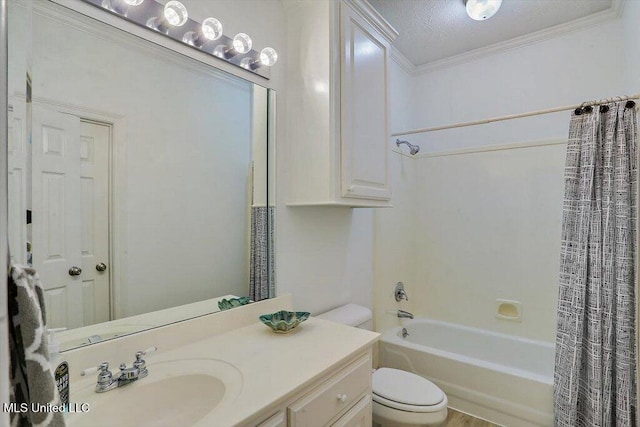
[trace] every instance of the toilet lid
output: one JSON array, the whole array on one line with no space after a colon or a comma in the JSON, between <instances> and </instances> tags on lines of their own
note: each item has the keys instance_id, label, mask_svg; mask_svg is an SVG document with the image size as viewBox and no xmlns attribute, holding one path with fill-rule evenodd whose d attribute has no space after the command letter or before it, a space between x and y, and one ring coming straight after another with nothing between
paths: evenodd
<instances>
[{"instance_id":1,"label":"toilet lid","mask_svg":"<svg viewBox=\"0 0 640 427\"><path fill-rule=\"evenodd\" d=\"M408 372L391 368L380 368L374 372L373 376L372 385L373 393L388 400L407 405L422 406L429 406L436 405L444 399L445 395L437 386L428 380L415 374Z\"/></svg>"}]
</instances>

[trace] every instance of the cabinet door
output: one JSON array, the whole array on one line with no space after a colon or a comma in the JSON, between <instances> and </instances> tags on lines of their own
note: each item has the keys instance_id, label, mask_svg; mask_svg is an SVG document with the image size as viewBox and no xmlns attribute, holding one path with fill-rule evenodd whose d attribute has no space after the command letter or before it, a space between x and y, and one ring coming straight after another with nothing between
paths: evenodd
<instances>
[{"instance_id":1,"label":"cabinet door","mask_svg":"<svg viewBox=\"0 0 640 427\"><path fill-rule=\"evenodd\" d=\"M389 44L372 26L346 4L340 2L341 78L341 197L381 200L390 200L387 166L388 120L387 108L388 92L388 72Z\"/></svg>"}]
</instances>

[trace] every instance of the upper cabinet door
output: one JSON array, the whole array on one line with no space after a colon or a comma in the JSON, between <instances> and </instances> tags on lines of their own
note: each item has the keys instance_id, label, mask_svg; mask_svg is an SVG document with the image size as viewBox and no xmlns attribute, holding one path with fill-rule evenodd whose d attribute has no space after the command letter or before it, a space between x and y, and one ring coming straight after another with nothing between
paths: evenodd
<instances>
[{"instance_id":1,"label":"upper cabinet door","mask_svg":"<svg viewBox=\"0 0 640 427\"><path fill-rule=\"evenodd\" d=\"M341 144L341 163L340 168L342 197L370 199L385 201L390 199L391 195L388 178L387 163L389 130L387 109L388 101L388 63L390 44L373 26L346 4L340 2L341 77L341 118L340 122Z\"/></svg>"}]
</instances>

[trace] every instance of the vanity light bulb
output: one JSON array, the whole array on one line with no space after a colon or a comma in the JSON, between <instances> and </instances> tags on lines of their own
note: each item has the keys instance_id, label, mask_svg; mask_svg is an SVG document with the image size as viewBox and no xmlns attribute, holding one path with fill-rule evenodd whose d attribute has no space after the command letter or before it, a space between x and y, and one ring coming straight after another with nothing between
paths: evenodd
<instances>
[{"instance_id":1,"label":"vanity light bulb","mask_svg":"<svg viewBox=\"0 0 640 427\"><path fill-rule=\"evenodd\" d=\"M485 20L493 16L497 12L501 5L502 0L466 0L466 9L467 13L472 19L480 21Z\"/></svg>"},{"instance_id":2,"label":"vanity light bulb","mask_svg":"<svg viewBox=\"0 0 640 427\"><path fill-rule=\"evenodd\" d=\"M278 57L277 53L274 48L268 47L266 47L261 50L259 58L261 64L265 66L273 66L277 61Z\"/></svg>"},{"instance_id":3,"label":"vanity light bulb","mask_svg":"<svg viewBox=\"0 0 640 427\"><path fill-rule=\"evenodd\" d=\"M211 40L216 40L220 38L223 33L223 29L222 25L219 20L214 18L210 17L204 20L201 27L202 33L206 39Z\"/></svg>"},{"instance_id":4,"label":"vanity light bulb","mask_svg":"<svg viewBox=\"0 0 640 427\"><path fill-rule=\"evenodd\" d=\"M243 33L238 33L233 40L233 49L239 53L244 54L250 51L252 47L252 40L247 34Z\"/></svg>"},{"instance_id":5,"label":"vanity light bulb","mask_svg":"<svg viewBox=\"0 0 640 427\"><path fill-rule=\"evenodd\" d=\"M129 7L136 6L140 5L145 0L103 0L101 4L102 7L112 12L126 16Z\"/></svg>"},{"instance_id":6,"label":"vanity light bulb","mask_svg":"<svg viewBox=\"0 0 640 427\"><path fill-rule=\"evenodd\" d=\"M164 8L164 16L168 23L174 26L182 26L187 22L188 16L187 10L185 6L177 0L172 0L167 2Z\"/></svg>"}]
</instances>

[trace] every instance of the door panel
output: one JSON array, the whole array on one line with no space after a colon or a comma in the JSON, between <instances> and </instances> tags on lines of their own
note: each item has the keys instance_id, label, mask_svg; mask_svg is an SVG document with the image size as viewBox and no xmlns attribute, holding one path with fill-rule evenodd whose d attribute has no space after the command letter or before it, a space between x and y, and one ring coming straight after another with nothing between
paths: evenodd
<instances>
[{"instance_id":1,"label":"door panel","mask_svg":"<svg viewBox=\"0 0 640 427\"><path fill-rule=\"evenodd\" d=\"M109 235L109 158L112 128L108 125L84 121L76 116L57 112L40 105L34 105L33 118L33 263L42 280L45 291L49 327L61 327L74 328L110 320ZM71 267L80 267L80 275L70 275ZM102 262L108 267L103 271L97 271L96 266Z\"/></svg>"},{"instance_id":2,"label":"door panel","mask_svg":"<svg viewBox=\"0 0 640 427\"><path fill-rule=\"evenodd\" d=\"M33 108L32 187L33 233L33 264L42 279L47 306L48 326L73 328L83 326L83 313L76 309L79 295L81 295L81 277L69 275L69 268L80 265L79 193L80 189L79 145L80 121L77 117L56 112L34 103Z\"/></svg>"},{"instance_id":3,"label":"door panel","mask_svg":"<svg viewBox=\"0 0 640 427\"><path fill-rule=\"evenodd\" d=\"M82 121L80 127L80 208L81 246L83 293L85 324L99 323L110 320L110 283L109 240L109 158L111 134L111 127L107 125L91 122ZM108 267L103 271L98 271L96 267L102 262Z\"/></svg>"}]
</instances>

